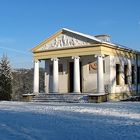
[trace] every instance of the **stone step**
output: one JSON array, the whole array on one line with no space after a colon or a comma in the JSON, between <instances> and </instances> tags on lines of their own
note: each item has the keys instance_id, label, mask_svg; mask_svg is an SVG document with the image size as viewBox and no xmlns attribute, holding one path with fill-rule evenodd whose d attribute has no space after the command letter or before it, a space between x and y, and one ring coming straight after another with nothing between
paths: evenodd
<instances>
[{"instance_id":1,"label":"stone step","mask_svg":"<svg viewBox=\"0 0 140 140\"><path fill-rule=\"evenodd\" d=\"M86 96L88 95L79 94L81 95L77 94L39 94L35 96L32 100L34 102L64 102L75 103L82 102L86 102L85 97Z\"/></svg>"},{"instance_id":2,"label":"stone step","mask_svg":"<svg viewBox=\"0 0 140 140\"><path fill-rule=\"evenodd\" d=\"M31 102L60 102L73 103L80 103L77 101L73 101L69 100L71 101L67 100L34 100Z\"/></svg>"},{"instance_id":3,"label":"stone step","mask_svg":"<svg viewBox=\"0 0 140 140\"><path fill-rule=\"evenodd\" d=\"M69 102L78 103L78 99L77 101L75 100L66 100L62 99L64 100L56 99L51 100L53 99L36 99L38 100L34 99L31 101L36 102L67 102L71 103Z\"/></svg>"},{"instance_id":4,"label":"stone step","mask_svg":"<svg viewBox=\"0 0 140 140\"><path fill-rule=\"evenodd\" d=\"M62 97L64 98L58 97L59 98L54 98L50 97L52 98L46 97L44 98L40 97L42 98L38 97L34 97L36 98L33 98L33 100L36 99L36 100L41 99L45 99L54 100L58 99L61 100L66 99L71 100L69 99L74 100L81 99L83 97L79 98L68 98Z\"/></svg>"}]
</instances>

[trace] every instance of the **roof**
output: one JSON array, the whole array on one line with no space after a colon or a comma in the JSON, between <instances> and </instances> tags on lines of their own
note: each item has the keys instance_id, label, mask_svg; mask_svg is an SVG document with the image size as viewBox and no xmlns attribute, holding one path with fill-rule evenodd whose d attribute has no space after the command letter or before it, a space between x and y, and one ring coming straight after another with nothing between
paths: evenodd
<instances>
[{"instance_id":1,"label":"roof","mask_svg":"<svg viewBox=\"0 0 140 140\"><path fill-rule=\"evenodd\" d=\"M98 35L94 36L86 34L71 30L66 28L62 28L62 29L58 31L50 37L44 41L34 48L31 50L34 51L35 50L46 43L47 43L55 37L56 37L60 34L66 32L72 33L73 34L78 35L82 37L84 37L88 39L93 40L95 42L100 43L104 43L112 46L117 47L121 49L126 49L124 50L132 51L138 53L140 53L140 51L132 49L133 48L129 48L123 45L117 44L118 43L107 42L97 38L99 36L101 35Z\"/></svg>"}]
</instances>

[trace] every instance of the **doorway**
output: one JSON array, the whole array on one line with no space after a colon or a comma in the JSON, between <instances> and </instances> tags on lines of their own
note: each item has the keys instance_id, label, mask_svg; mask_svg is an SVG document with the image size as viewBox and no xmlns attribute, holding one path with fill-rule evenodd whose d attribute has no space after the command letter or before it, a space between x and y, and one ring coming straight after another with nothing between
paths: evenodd
<instances>
[{"instance_id":1,"label":"doorway","mask_svg":"<svg viewBox=\"0 0 140 140\"><path fill-rule=\"evenodd\" d=\"M74 90L74 62L69 62L69 92L73 92ZM82 93L82 65L80 61L80 90Z\"/></svg>"}]
</instances>

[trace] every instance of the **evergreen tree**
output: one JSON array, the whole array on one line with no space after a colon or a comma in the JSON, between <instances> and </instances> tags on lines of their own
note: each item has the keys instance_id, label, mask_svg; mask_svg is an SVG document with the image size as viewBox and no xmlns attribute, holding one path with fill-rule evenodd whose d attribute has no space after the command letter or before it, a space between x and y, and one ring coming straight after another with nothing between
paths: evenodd
<instances>
[{"instance_id":1,"label":"evergreen tree","mask_svg":"<svg viewBox=\"0 0 140 140\"><path fill-rule=\"evenodd\" d=\"M3 55L3 56L0 62L0 100L11 100L12 88L12 82L11 84L12 80L12 76L11 67L8 59L7 56Z\"/></svg>"}]
</instances>

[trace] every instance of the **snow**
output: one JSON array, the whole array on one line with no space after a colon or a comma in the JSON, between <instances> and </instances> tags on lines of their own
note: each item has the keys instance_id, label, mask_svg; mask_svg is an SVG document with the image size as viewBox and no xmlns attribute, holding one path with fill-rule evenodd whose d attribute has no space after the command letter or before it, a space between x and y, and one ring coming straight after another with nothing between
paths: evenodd
<instances>
[{"instance_id":1,"label":"snow","mask_svg":"<svg viewBox=\"0 0 140 140\"><path fill-rule=\"evenodd\" d=\"M90 39L94 41L101 42L99 43L103 42L99 39L93 36L82 33L78 32L65 28L61 29L75 34L76 34Z\"/></svg>"},{"instance_id":2,"label":"snow","mask_svg":"<svg viewBox=\"0 0 140 140\"><path fill-rule=\"evenodd\" d=\"M77 104L59 103L38 103L14 102L0 101L0 140L12 140L10 139L18 140L108 140L140 140L140 102L125 102L105 103L95 104L81 103Z\"/></svg>"}]
</instances>

